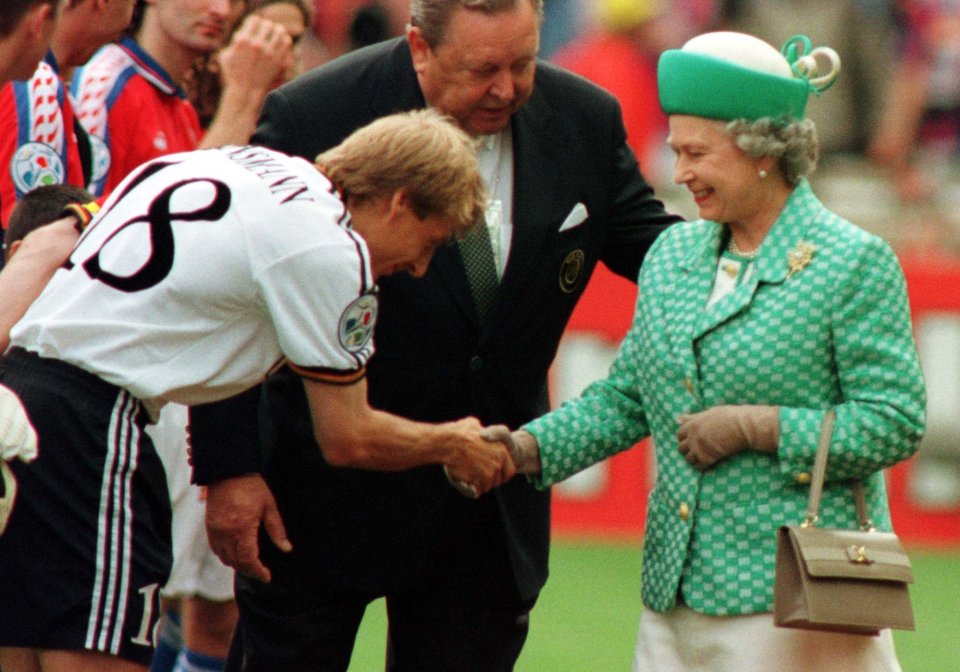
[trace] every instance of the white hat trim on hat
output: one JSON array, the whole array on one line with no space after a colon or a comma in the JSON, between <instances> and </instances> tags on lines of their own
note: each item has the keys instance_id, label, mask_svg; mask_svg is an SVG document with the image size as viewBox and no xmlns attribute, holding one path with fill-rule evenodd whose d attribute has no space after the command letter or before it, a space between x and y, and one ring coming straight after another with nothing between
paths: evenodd
<instances>
[{"instance_id":1,"label":"white hat trim on hat","mask_svg":"<svg viewBox=\"0 0 960 672\"><path fill-rule=\"evenodd\" d=\"M747 34L728 31L718 31L700 35L688 40L682 47L683 51L705 54L728 61L749 69L791 79L794 75L789 63L781 53L763 40Z\"/></svg>"},{"instance_id":2,"label":"white hat trim on hat","mask_svg":"<svg viewBox=\"0 0 960 672\"><path fill-rule=\"evenodd\" d=\"M803 119L809 93L818 95L832 85L839 74L840 61L834 50L824 47L811 50L809 37L798 35L790 38L779 52L765 42L745 33L719 31L692 38L682 48L663 52L658 63L658 88L661 107L668 114L688 114L723 120L743 119L754 120L764 117ZM830 71L818 77L818 57L829 63Z\"/></svg>"}]
</instances>

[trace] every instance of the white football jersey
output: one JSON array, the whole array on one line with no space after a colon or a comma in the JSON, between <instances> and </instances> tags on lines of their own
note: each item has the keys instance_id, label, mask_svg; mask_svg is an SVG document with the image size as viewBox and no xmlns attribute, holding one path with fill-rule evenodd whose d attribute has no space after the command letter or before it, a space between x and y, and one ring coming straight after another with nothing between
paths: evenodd
<instances>
[{"instance_id":1,"label":"white football jersey","mask_svg":"<svg viewBox=\"0 0 960 672\"><path fill-rule=\"evenodd\" d=\"M231 396L258 383L285 358L303 376L338 383L361 379L373 349L371 337L378 307L366 244L350 227L345 207L328 180L307 161L259 147L228 147L220 149L174 154L143 164L118 186L80 240L74 252L12 332L12 345L74 364L150 402L206 403Z\"/></svg>"}]
</instances>

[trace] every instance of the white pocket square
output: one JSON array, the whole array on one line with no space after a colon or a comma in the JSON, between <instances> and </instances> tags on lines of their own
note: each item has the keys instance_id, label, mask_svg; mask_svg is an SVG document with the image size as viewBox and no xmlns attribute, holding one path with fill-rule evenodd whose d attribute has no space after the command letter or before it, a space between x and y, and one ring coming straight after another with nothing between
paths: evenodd
<instances>
[{"instance_id":1,"label":"white pocket square","mask_svg":"<svg viewBox=\"0 0 960 672\"><path fill-rule=\"evenodd\" d=\"M583 223L589 216L586 206L582 203L577 203L565 219L557 232L563 232L576 227Z\"/></svg>"}]
</instances>

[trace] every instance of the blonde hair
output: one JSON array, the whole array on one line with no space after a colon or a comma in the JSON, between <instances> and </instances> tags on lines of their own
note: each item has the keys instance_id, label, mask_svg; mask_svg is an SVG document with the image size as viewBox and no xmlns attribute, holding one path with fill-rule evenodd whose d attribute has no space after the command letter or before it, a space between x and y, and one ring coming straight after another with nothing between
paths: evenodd
<instances>
[{"instance_id":1,"label":"blonde hair","mask_svg":"<svg viewBox=\"0 0 960 672\"><path fill-rule=\"evenodd\" d=\"M475 153L476 141L456 126L451 119L433 110L428 109L395 114L381 118L357 130L337 146L317 156L315 162L320 169L340 191L345 202L359 202L391 195L400 190L404 191L415 215L420 219L430 216L440 216L454 220L454 235L459 236L481 219L487 197Z\"/></svg>"}]
</instances>

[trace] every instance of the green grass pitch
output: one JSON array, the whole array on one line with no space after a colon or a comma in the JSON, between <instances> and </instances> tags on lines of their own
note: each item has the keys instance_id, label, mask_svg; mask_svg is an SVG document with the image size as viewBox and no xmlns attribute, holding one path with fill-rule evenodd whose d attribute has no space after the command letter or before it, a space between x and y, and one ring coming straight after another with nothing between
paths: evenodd
<instances>
[{"instance_id":1,"label":"green grass pitch","mask_svg":"<svg viewBox=\"0 0 960 672\"><path fill-rule=\"evenodd\" d=\"M639 544L563 539L554 542L551 560L551 576L532 615L529 639L516 668L518 672L629 672L640 611L640 557ZM960 550L924 550L909 549L916 577L911 593L917 626L917 632L894 632L897 650L904 672L960 672ZM382 672L384 659L385 617L382 600L369 606L358 639L349 672Z\"/></svg>"}]
</instances>

